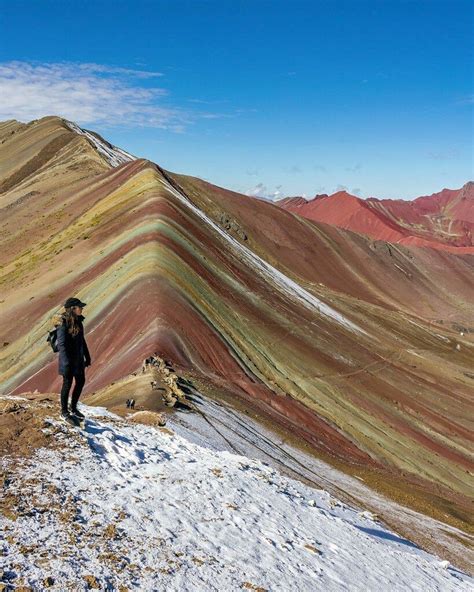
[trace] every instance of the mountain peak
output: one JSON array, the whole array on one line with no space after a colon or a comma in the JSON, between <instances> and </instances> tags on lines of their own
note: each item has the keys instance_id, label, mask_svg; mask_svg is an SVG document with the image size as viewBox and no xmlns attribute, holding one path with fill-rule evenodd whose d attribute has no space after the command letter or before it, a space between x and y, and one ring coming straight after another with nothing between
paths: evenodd
<instances>
[{"instance_id":1,"label":"mountain peak","mask_svg":"<svg viewBox=\"0 0 474 592\"><path fill-rule=\"evenodd\" d=\"M84 135L97 151L114 167L137 159L137 157L111 144L96 132L90 131L80 127L75 123L67 120L63 120L69 129L80 135Z\"/></svg>"},{"instance_id":2,"label":"mountain peak","mask_svg":"<svg viewBox=\"0 0 474 592\"><path fill-rule=\"evenodd\" d=\"M333 199L333 198L342 199L347 199L361 201L361 199L360 198L356 196L351 194L345 190L340 190L330 195L329 197Z\"/></svg>"},{"instance_id":3,"label":"mountain peak","mask_svg":"<svg viewBox=\"0 0 474 592\"><path fill-rule=\"evenodd\" d=\"M474 198L474 181L469 181L462 187L461 191L463 196L468 196L469 194L469 197Z\"/></svg>"},{"instance_id":4,"label":"mountain peak","mask_svg":"<svg viewBox=\"0 0 474 592\"><path fill-rule=\"evenodd\" d=\"M428 196L419 197L411 201L401 200L370 198L364 200L344 190L336 192L329 196L317 196L311 201L298 201L294 198L277 202L279 206L313 220L327 223L370 236L375 239L455 251L459 253L474 251L473 237L474 233L474 210L470 202L474 197L474 183L470 181L459 190L446 189Z\"/></svg>"}]
</instances>

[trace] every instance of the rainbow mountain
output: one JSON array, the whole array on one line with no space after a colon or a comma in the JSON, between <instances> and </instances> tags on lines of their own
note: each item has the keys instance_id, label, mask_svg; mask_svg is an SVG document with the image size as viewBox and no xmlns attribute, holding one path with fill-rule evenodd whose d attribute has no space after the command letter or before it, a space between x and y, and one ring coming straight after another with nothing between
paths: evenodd
<instances>
[{"instance_id":1,"label":"rainbow mountain","mask_svg":"<svg viewBox=\"0 0 474 592\"><path fill-rule=\"evenodd\" d=\"M174 173L116 147L96 133L52 115L26 124L11 120L0 123L0 275L1 393L12 396L25 392L60 392L57 361L45 340L52 318L69 295L85 300L86 334L93 361L84 390L84 402L138 369L145 357L157 351L210 397L228 401L270 425L286 430L307 448L383 492L472 533L474 358L474 254L381 241L334 225L309 219L278 205L221 188L197 178Z\"/></svg>"}]
</instances>

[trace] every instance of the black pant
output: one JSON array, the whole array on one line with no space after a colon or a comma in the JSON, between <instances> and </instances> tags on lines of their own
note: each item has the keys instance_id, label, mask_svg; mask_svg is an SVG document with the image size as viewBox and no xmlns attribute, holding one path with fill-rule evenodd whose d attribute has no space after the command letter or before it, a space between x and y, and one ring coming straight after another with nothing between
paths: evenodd
<instances>
[{"instance_id":1,"label":"black pant","mask_svg":"<svg viewBox=\"0 0 474 592\"><path fill-rule=\"evenodd\" d=\"M61 408L63 412L68 411L68 398L70 389L72 385L73 378L75 379L75 383L71 397L71 406L72 410L76 409L79 398L85 383L85 372L83 370L72 373L70 370L67 374L63 375L63 382L61 390Z\"/></svg>"}]
</instances>

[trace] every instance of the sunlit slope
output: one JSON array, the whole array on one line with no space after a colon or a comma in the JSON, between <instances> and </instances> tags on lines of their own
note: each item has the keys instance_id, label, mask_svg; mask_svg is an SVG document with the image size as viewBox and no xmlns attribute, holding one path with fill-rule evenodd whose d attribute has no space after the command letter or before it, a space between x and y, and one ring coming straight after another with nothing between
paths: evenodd
<instances>
[{"instance_id":1,"label":"sunlit slope","mask_svg":"<svg viewBox=\"0 0 474 592\"><path fill-rule=\"evenodd\" d=\"M168 250L170 286L165 308L171 321L159 343L169 342L168 351L206 372L220 375L223 380L262 400L304 432L306 418L316 415L345 439L334 438L330 430L314 426L309 437L334 448L355 446L372 457L468 494L472 466L469 452L472 442L468 412L472 403L472 343L451 326L451 319L473 324L468 296L472 283L472 259L402 249L405 265L414 271L411 279L395 267L392 255L358 236L300 220L264 202L222 192L195 179L175 176L187 195L221 227L222 211L233 219L236 234L220 232L179 197L170 204ZM433 326L414 312L428 310L446 325ZM444 290L434 284L444 266L447 277ZM263 264L256 253L276 266L284 275ZM288 240L277 248L275 242L281 235ZM308 256L314 254L312 274ZM449 311L443 322L442 310Z\"/></svg>"},{"instance_id":2,"label":"sunlit slope","mask_svg":"<svg viewBox=\"0 0 474 592\"><path fill-rule=\"evenodd\" d=\"M56 118L46 118L15 133L7 142L22 142L15 148L25 163L35 158L23 134L32 134L39 147L45 142L36 126L48 124L59 136L72 134L72 138L47 161L26 176L18 175L0 195L2 233L0 281L2 305L0 318L2 391L9 392L32 390L58 391L57 362L44 340L51 316L71 294L85 300L86 329L93 360L86 385L87 394L137 369L143 358L155 350L181 368L194 371L231 395L248 400L319 448L350 461L408 472L461 496L468 495L472 482L470 410L473 402L473 366L472 329L473 258L429 249L412 249L369 240L351 232L308 221L265 202L229 192L190 177L173 175L142 159L113 166L87 137L73 131ZM17 169L10 164L5 178L11 179ZM28 206L18 200L29 194Z\"/></svg>"},{"instance_id":3,"label":"sunlit slope","mask_svg":"<svg viewBox=\"0 0 474 592\"><path fill-rule=\"evenodd\" d=\"M52 314L58 310L69 295L77 294L88 304L85 310L88 342L92 351L93 365L88 371L88 390L94 389L136 368L143 357L155 346L158 304L157 211L159 207L156 191L155 174L146 161L136 161L98 179L85 191L77 194L78 211L72 219L47 240L40 236L27 253L23 252L2 270L3 293L2 335L7 345L2 350L2 382L6 387L52 389L57 383L57 362L44 340Z\"/></svg>"},{"instance_id":4,"label":"sunlit slope","mask_svg":"<svg viewBox=\"0 0 474 592\"><path fill-rule=\"evenodd\" d=\"M233 226L228 232L240 240L239 233L246 236L245 244L304 286L314 291L330 289L340 295L345 294L383 307L413 313L430 321L459 322L474 326L474 308L471 303L474 286L474 254L455 257L450 253L423 248L416 248L369 239L356 233L340 229L335 226L308 220L285 211L271 203L232 192L192 177L175 175L192 199L217 222Z\"/></svg>"},{"instance_id":5,"label":"sunlit slope","mask_svg":"<svg viewBox=\"0 0 474 592\"><path fill-rule=\"evenodd\" d=\"M58 390L57 361L45 341L51 318L68 296L78 295L87 302L85 326L93 355L93 365L88 371L87 389L94 389L133 369L155 344L158 305L157 280L157 198L154 166L146 161L138 160L112 167L105 143L102 151L86 136L73 130L66 122L56 117L48 117L26 125L13 122L1 123L0 150L3 190L0 194L0 248L1 336L0 365L2 390L30 388L49 391Z\"/></svg>"},{"instance_id":6,"label":"sunlit slope","mask_svg":"<svg viewBox=\"0 0 474 592\"><path fill-rule=\"evenodd\" d=\"M458 190L444 189L440 192L410 200L398 200L369 198L365 200L341 190L331 195L319 195L310 200L300 197L291 197L282 199L276 202L279 206L311 220L328 223L378 239L406 245L431 247L457 253L474 253L474 184L471 180Z\"/></svg>"}]
</instances>

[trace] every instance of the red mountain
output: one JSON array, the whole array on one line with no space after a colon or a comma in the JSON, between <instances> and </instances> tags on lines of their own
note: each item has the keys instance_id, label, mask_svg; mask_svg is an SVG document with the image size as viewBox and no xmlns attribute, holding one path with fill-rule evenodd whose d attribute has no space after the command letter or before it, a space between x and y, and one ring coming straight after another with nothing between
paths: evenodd
<instances>
[{"instance_id":1,"label":"red mountain","mask_svg":"<svg viewBox=\"0 0 474 592\"><path fill-rule=\"evenodd\" d=\"M296 197L285 198L276 202L278 206L312 220L327 223L381 240L409 245L424 246L461 253L474 252L474 182L468 182L460 190L445 189L429 196L423 196L411 201L370 198L365 200L342 191L329 195L317 195L312 200Z\"/></svg>"}]
</instances>

